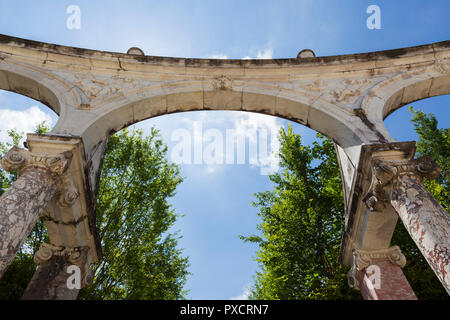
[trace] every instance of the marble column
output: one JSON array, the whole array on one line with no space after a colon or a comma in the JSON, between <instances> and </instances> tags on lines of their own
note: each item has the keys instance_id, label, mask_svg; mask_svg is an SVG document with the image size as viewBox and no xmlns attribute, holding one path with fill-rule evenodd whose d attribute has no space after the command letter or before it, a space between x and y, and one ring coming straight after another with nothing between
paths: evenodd
<instances>
[{"instance_id":1,"label":"marble column","mask_svg":"<svg viewBox=\"0 0 450 320\"><path fill-rule=\"evenodd\" d=\"M408 281L404 275L401 268L405 265L406 260L398 245L388 249L382 250L365 251L356 249L353 250L353 265L348 274L349 285L354 288L360 291L365 300L418 300Z\"/></svg>"},{"instance_id":2,"label":"marble column","mask_svg":"<svg viewBox=\"0 0 450 320\"><path fill-rule=\"evenodd\" d=\"M412 238L448 293L450 294L450 215L433 197L424 187L423 178L435 179L439 176L441 169L430 157L425 156L414 160L403 160L383 161L379 159L372 161L372 184L369 192L365 197L365 202L369 209L382 212L384 206L391 204L398 214Z\"/></svg>"},{"instance_id":3,"label":"marble column","mask_svg":"<svg viewBox=\"0 0 450 320\"><path fill-rule=\"evenodd\" d=\"M0 198L0 278L1 278L40 216L44 211L49 203L56 194L60 194L61 201L72 202L79 194L74 190L64 190L64 183L61 178L69 166L72 156L72 152L66 152L57 155L43 154L37 154L15 147L5 155L1 162L2 166L6 171L13 172L18 172L18 179L3 194Z\"/></svg>"},{"instance_id":4,"label":"marble column","mask_svg":"<svg viewBox=\"0 0 450 320\"><path fill-rule=\"evenodd\" d=\"M88 247L72 248L57 247L47 243L43 243L38 251L35 255L34 260L38 267L26 290L21 300L75 300L81 288L85 288L92 283L93 274L88 263Z\"/></svg>"}]
</instances>

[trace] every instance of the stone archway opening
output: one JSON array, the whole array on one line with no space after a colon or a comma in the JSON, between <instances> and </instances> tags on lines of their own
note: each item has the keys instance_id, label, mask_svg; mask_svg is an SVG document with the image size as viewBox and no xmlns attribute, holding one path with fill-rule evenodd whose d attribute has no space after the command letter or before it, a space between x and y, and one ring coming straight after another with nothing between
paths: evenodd
<instances>
[{"instance_id":1,"label":"stone archway opening","mask_svg":"<svg viewBox=\"0 0 450 320\"><path fill-rule=\"evenodd\" d=\"M33 132L36 130L37 126L42 124L51 129L55 126L59 118L58 114L49 107L38 101L18 93L0 89L0 141L5 142L8 140L8 131L11 130L24 134Z\"/></svg>"},{"instance_id":2,"label":"stone archway opening","mask_svg":"<svg viewBox=\"0 0 450 320\"><path fill-rule=\"evenodd\" d=\"M414 101L396 109L386 116L384 123L387 129L391 134L393 138L399 141L408 141L417 140L418 137L414 129L412 118L413 114L409 111L409 107L412 107L415 111L420 110L427 114L432 113L438 121L438 128L446 128L450 127L450 94L445 94Z\"/></svg>"},{"instance_id":3,"label":"stone archway opening","mask_svg":"<svg viewBox=\"0 0 450 320\"><path fill-rule=\"evenodd\" d=\"M165 141L169 143L169 159L174 148L182 143L181 137L188 131L191 139L189 146L191 155L189 163L180 163L184 180L172 202L179 213L185 214L174 229L180 230L184 239L180 240L180 247L184 248L187 255L193 257L190 261L193 274L188 281L189 289L200 291L202 286L208 286L210 293L204 298L211 299L226 299L237 295L244 285L252 279L256 266L252 258L256 250L256 246L244 244L237 235L248 235L256 233L256 225L260 223L256 213L257 209L251 206L251 201L255 200L254 193L274 189L263 169L270 169L270 162L267 167L257 163L250 163L250 144L255 143L259 149L260 143L264 143L270 153L272 133L277 131L280 126L286 126L289 122L296 132L301 132L306 145L314 140L316 132L300 124L277 117L264 115L252 112L207 110L175 113L155 117L138 123L127 128L145 129L154 125L161 130ZM205 140L203 147L203 156L211 151L215 140L223 149L223 157L208 159L203 158L199 163L195 163L195 130L202 129ZM259 138L252 142L247 137L246 146L241 158L236 142L232 160L227 163L227 141L235 132L239 135L246 130L250 133L256 132ZM221 271L236 270L236 276L224 282L220 276ZM228 296L219 295L218 291L229 292L234 288L235 291ZM218 132L223 137L223 142L216 141ZM220 164L208 162L211 160L222 160ZM268 155L264 149L262 156ZM183 157L177 159L182 161Z\"/></svg>"},{"instance_id":4,"label":"stone archway opening","mask_svg":"<svg viewBox=\"0 0 450 320\"><path fill-rule=\"evenodd\" d=\"M353 266L349 279L356 279L357 271L364 271L371 260L382 258L401 267L405 262L397 248L389 248L392 229L399 217L412 230L411 235L446 289L450 293L449 262L435 260L439 252L448 252L448 232L436 227L448 224L448 214L423 187L422 177L434 178L439 171L439 166L426 157L414 159L415 147L413 142L394 142L383 124L384 117L399 106L431 96L449 93L449 41L415 47L352 55L295 59L240 60L188 59L129 55L53 45L0 35L0 88L23 94L46 104L62 116L50 134L42 136L27 134L29 150L13 149L2 159L2 164L11 172L19 171L19 179L0 197L0 213L5 216L17 215L17 222L12 224L5 218L3 255L0 261L0 277L18 249L16 238L23 239L28 229L47 208L53 208L51 214L54 231L51 237L50 256L86 254L83 248L89 248L87 255L80 264L87 284L89 279L89 265L101 259L101 245L97 242L94 216L99 173L108 137L123 128L148 118L175 112L217 109L251 111L280 116L302 123L334 139L343 177L346 208L345 229L341 249L341 263ZM417 201L410 193L418 194L427 201ZM24 204L34 207L24 211ZM50 248L45 244L42 253ZM52 266L44 263L42 269ZM24 196L18 200L17 192ZM15 230L22 230L18 237Z\"/></svg>"},{"instance_id":5,"label":"stone archway opening","mask_svg":"<svg viewBox=\"0 0 450 320\"><path fill-rule=\"evenodd\" d=\"M5 70L0 70L0 90L4 90L24 96L39 102L41 104L46 106L52 110L55 114L60 115L61 111L60 103L54 92L46 86L44 84L47 79L43 79L34 74L31 70L22 70L22 68L18 67L18 72L16 73Z\"/></svg>"}]
</instances>

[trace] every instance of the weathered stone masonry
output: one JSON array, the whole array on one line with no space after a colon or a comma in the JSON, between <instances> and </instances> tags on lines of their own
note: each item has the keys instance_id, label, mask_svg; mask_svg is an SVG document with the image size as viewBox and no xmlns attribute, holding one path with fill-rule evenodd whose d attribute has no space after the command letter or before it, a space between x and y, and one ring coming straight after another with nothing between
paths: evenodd
<instances>
[{"instance_id":1,"label":"weathered stone masonry","mask_svg":"<svg viewBox=\"0 0 450 320\"><path fill-rule=\"evenodd\" d=\"M68 153L55 157L44 154L32 154L19 149L15 147L2 159L2 166L7 171L19 171L20 176L6 192L0 198L0 276L2 276L7 267L14 257L40 216L47 207L50 201L57 192L58 180L64 173L69 165L72 154ZM66 202L77 196L76 194L69 191L61 190L61 201Z\"/></svg>"},{"instance_id":2,"label":"weathered stone masonry","mask_svg":"<svg viewBox=\"0 0 450 320\"><path fill-rule=\"evenodd\" d=\"M107 52L61 46L0 35L0 88L25 95L46 104L59 115L59 120L50 133L43 135L27 134L27 150L12 149L2 161L4 169L19 172L19 179L0 197L0 278L40 215L45 219L51 243L41 247L49 259L35 258L39 265L23 299L75 299L78 291L70 291L63 285L67 276L63 270L78 256L84 279L90 278L89 265L101 260L101 248L95 223L95 204L102 161L109 136L127 126L149 118L171 113L198 110L233 110L262 113L291 120L307 126L333 139L340 165L344 191L345 223L340 259L343 264L353 266L349 276L349 284L360 289L365 299L416 299L401 270L404 263L400 248L390 248L391 237L399 217L449 294L449 215L423 187L423 177L435 178L440 170L428 159L414 160L415 142L398 142L389 135L383 123L384 118L400 107L417 100L450 93L450 41L415 47L359 54L325 57L318 57L310 50L305 50L294 59L242 60L190 59L146 56L136 47L127 54ZM372 288L373 270L381 270L381 288Z\"/></svg>"}]
</instances>

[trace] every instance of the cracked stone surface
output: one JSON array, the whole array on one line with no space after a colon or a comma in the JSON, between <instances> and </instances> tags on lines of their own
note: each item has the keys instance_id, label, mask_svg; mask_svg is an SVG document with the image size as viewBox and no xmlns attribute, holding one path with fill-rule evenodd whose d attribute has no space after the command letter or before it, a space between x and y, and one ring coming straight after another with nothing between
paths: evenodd
<instances>
[{"instance_id":1,"label":"cracked stone surface","mask_svg":"<svg viewBox=\"0 0 450 320\"><path fill-rule=\"evenodd\" d=\"M379 287L375 287L373 284L374 273L365 269L359 274L360 280L361 294L365 300L418 300L408 281L404 275L400 266L393 264L387 260L379 260L373 262L371 265L377 266L380 273L379 275Z\"/></svg>"},{"instance_id":2,"label":"cracked stone surface","mask_svg":"<svg viewBox=\"0 0 450 320\"><path fill-rule=\"evenodd\" d=\"M67 285L67 281L70 275L71 274L66 272L68 267L73 264L67 257L61 256L53 256L51 259L39 265L24 294L21 299L24 300L75 300L79 292L79 289L69 289Z\"/></svg>"},{"instance_id":3,"label":"cracked stone surface","mask_svg":"<svg viewBox=\"0 0 450 320\"><path fill-rule=\"evenodd\" d=\"M425 188L421 179L413 175L403 175L398 178L399 186L394 193L391 202L412 238L426 259L449 294L450 294L450 215L432 196Z\"/></svg>"},{"instance_id":4,"label":"cracked stone surface","mask_svg":"<svg viewBox=\"0 0 450 320\"><path fill-rule=\"evenodd\" d=\"M0 279L4 273L40 216L44 211L50 201L56 193L57 184L50 172L37 168L33 168L25 171L0 198Z\"/></svg>"}]
</instances>

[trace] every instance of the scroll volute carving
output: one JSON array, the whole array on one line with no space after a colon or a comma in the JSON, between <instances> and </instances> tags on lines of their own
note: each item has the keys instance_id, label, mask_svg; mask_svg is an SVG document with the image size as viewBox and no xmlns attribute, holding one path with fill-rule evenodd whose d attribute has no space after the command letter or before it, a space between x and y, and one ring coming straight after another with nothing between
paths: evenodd
<instances>
[{"instance_id":1,"label":"scroll volute carving","mask_svg":"<svg viewBox=\"0 0 450 320\"><path fill-rule=\"evenodd\" d=\"M380 260L386 260L393 264L398 266L402 268L406 265L406 259L399 246L395 246L386 249L376 250L369 250L353 249L353 258L352 267L349 271L347 275L348 282L351 287L358 290L360 289L359 285L360 285L358 278L358 272L362 271L366 268Z\"/></svg>"},{"instance_id":2,"label":"scroll volute carving","mask_svg":"<svg viewBox=\"0 0 450 320\"><path fill-rule=\"evenodd\" d=\"M425 156L411 160L391 160L385 161L378 159L373 159L371 168L372 174L372 180L369 188L362 200L370 211L382 211L390 200L394 189L395 189L400 175L412 175L421 180L424 178L432 179L436 179L440 176L441 169L437 163L433 161L431 157L427 156Z\"/></svg>"},{"instance_id":3,"label":"scroll volute carving","mask_svg":"<svg viewBox=\"0 0 450 320\"><path fill-rule=\"evenodd\" d=\"M66 151L57 155L42 153L33 153L27 150L21 149L15 146L1 159L2 167L8 172L13 172L17 171L19 174L29 168L41 168L47 170L52 173L55 177L64 174L70 165L73 155L71 151Z\"/></svg>"},{"instance_id":4,"label":"scroll volute carving","mask_svg":"<svg viewBox=\"0 0 450 320\"><path fill-rule=\"evenodd\" d=\"M88 255L89 247L66 248L59 246L55 246L49 243L42 243L38 251L36 252L33 261L38 265L50 262L51 259L55 256L63 257L66 262L64 263L78 266L80 268L81 276L81 284L82 288L89 286L93 280L93 274L92 270L89 265L88 260Z\"/></svg>"},{"instance_id":5,"label":"scroll volute carving","mask_svg":"<svg viewBox=\"0 0 450 320\"><path fill-rule=\"evenodd\" d=\"M2 167L8 172L16 172L20 175L27 170L39 168L50 172L57 182L58 187L57 192L57 204L61 207L70 207L76 200L80 194L75 185L68 169L70 165L73 155L72 151L66 151L57 155L44 153L33 153L27 150L16 147L13 147L1 160Z\"/></svg>"}]
</instances>

